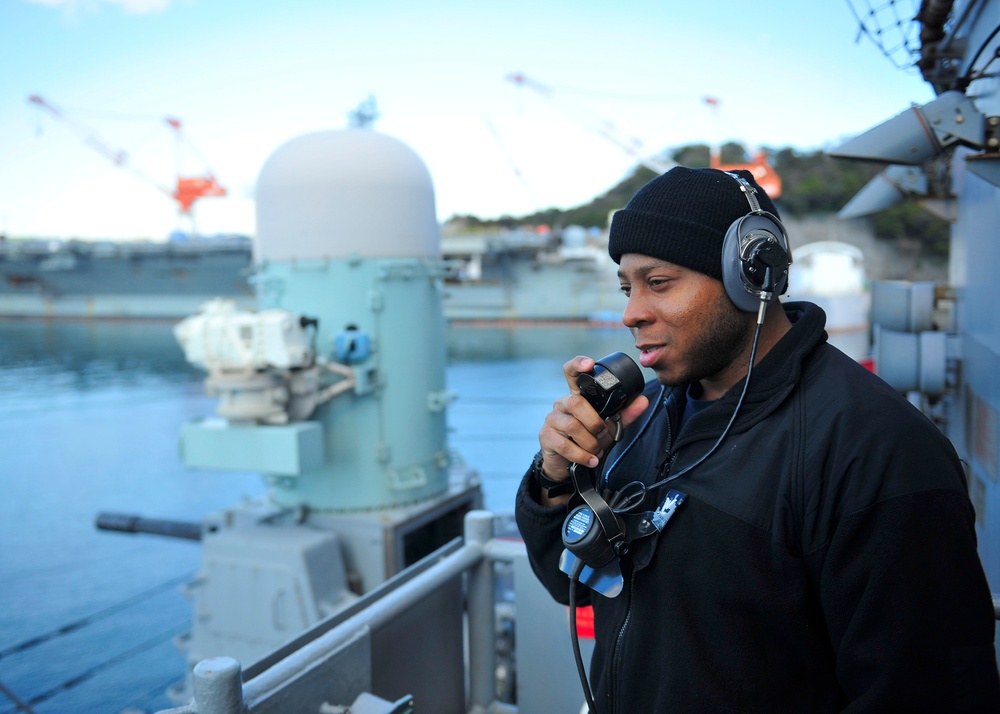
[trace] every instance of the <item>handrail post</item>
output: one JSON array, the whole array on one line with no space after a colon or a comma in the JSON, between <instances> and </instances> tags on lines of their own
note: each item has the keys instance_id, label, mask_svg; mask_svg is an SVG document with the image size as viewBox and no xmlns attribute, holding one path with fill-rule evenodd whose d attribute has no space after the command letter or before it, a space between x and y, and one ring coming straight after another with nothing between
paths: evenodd
<instances>
[{"instance_id":1,"label":"handrail post","mask_svg":"<svg viewBox=\"0 0 1000 714\"><path fill-rule=\"evenodd\" d=\"M492 558L484 557L477 565L469 570L468 577L469 685L470 711L488 711L495 699L496 685L495 600L495 578ZM466 543L475 543L485 547L494 535L494 517L490 511L474 510L465 515L464 534Z\"/></svg>"},{"instance_id":2,"label":"handrail post","mask_svg":"<svg viewBox=\"0 0 1000 714\"><path fill-rule=\"evenodd\" d=\"M241 714L245 711L242 688L241 667L237 659L222 656L202 660L193 668L193 692L198 714Z\"/></svg>"}]
</instances>

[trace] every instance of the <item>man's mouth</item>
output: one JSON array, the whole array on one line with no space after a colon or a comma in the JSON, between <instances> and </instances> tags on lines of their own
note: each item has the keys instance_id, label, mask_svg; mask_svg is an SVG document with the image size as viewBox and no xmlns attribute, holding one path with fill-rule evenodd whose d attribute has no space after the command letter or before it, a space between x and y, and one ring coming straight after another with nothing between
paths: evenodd
<instances>
[{"instance_id":1,"label":"man's mouth","mask_svg":"<svg viewBox=\"0 0 1000 714\"><path fill-rule=\"evenodd\" d=\"M652 345L649 344L645 345L637 346L640 351L640 364L644 367L651 367L659 358L664 348L664 345Z\"/></svg>"}]
</instances>

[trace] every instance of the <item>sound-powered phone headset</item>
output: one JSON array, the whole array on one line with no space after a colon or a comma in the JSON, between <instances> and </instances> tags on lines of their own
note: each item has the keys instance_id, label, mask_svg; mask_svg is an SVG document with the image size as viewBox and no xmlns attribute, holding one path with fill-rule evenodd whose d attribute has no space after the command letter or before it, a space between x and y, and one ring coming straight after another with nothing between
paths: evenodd
<instances>
[{"instance_id":1,"label":"sound-powered phone headset","mask_svg":"<svg viewBox=\"0 0 1000 714\"><path fill-rule=\"evenodd\" d=\"M635 513L634 508L644 500L645 493L688 472L702 463L718 448L734 423L747 392L765 311L787 288L789 266L792 262L787 233L777 216L762 209L756 195L756 190L746 179L732 172L723 172L738 182L751 211L732 223L724 238L722 250L723 285L730 299L740 311L759 313L743 390L728 424L711 449L692 465L638 492L607 502L596 487L600 465L592 470L573 463L569 469L576 499L584 501L568 514L561 529L564 548L559 567L569 575L572 642L578 670L591 713L594 705L579 649L575 619L575 585L578 580L606 597L617 597L624 585L618 560L627 553L631 542L660 531L687 496L671 489L657 511ZM595 372L582 376L581 391L603 418L611 417L641 392L643 387L640 369L624 353L615 353L595 363ZM614 398L594 386L609 379Z\"/></svg>"}]
</instances>

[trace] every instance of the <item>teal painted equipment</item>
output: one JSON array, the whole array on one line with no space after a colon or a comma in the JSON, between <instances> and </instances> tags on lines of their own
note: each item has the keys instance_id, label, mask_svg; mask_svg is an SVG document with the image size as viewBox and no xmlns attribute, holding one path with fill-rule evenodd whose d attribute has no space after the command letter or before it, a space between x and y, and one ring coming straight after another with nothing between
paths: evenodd
<instances>
[{"instance_id":1,"label":"teal painted equipment","mask_svg":"<svg viewBox=\"0 0 1000 714\"><path fill-rule=\"evenodd\" d=\"M386 508L416 503L442 494L448 488L449 453L446 444L445 326L441 290L442 271L432 183L426 167L412 150L395 139L366 130L353 129L305 135L279 148L263 167L257 185L257 235L253 249L259 318L218 318L229 344L242 344L248 352L271 340L308 341L312 357L294 357L281 364L273 358L209 364L210 380L234 407L224 420L191 421L181 432L184 461L193 467L247 469L247 455L270 480L272 501L282 506L306 506L312 510L345 511ZM242 411L239 405L269 399L268 408ZM188 341L201 338L207 327L188 328ZM210 344L201 351L210 356L223 352ZM265 329L257 324L267 316L275 316ZM298 401L296 409L280 407Z\"/></svg>"}]
</instances>

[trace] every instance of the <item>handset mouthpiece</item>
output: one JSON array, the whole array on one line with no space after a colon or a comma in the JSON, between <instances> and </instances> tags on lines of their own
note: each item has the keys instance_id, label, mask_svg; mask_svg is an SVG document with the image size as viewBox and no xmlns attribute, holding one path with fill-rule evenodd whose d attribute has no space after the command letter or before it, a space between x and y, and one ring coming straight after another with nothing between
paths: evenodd
<instances>
[{"instance_id":1,"label":"handset mouthpiece","mask_svg":"<svg viewBox=\"0 0 1000 714\"><path fill-rule=\"evenodd\" d=\"M604 420L617 413L627 404L642 393L645 382L641 369L629 356L622 352L615 352L596 361L593 371L577 376L577 384L581 393Z\"/></svg>"}]
</instances>

